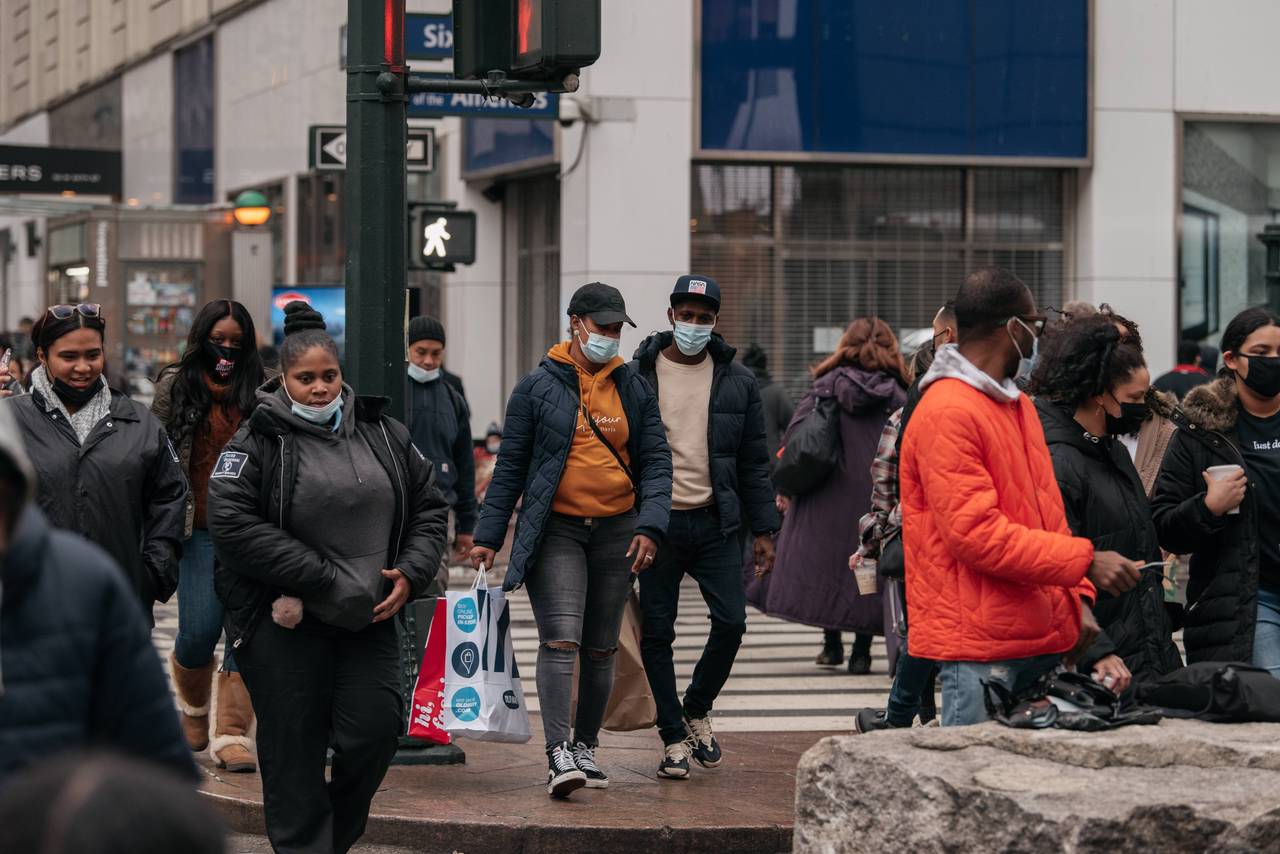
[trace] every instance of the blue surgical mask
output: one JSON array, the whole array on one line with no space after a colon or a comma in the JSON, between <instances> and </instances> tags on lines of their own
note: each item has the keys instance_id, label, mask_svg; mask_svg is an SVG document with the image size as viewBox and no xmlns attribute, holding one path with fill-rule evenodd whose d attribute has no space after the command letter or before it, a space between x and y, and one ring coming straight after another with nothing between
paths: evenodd
<instances>
[{"instance_id":1,"label":"blue surgical mask","mask_svg":"<svg viewBox=\"0 0 1280 854\"><path fill-rule=\"evenodd\" d=\"M679 350L683 355L691 357L699 354L706 348L714 329L714 325L702 325L675 321L674 326L674 339Z\"/></svg>"},{"instance_id":2,"label":"blue surgical mask","mask_svg":"<svg viewBox=\"0 0 1280 854\"><path fill-rule=\"evenodd\" d=\"M579 342L584 354L592 362L598 364L606 364L618 355L620 344L620 340L589 331L586 342L579 338Z\"/></svg>"},{"instance_id":3,"label":"blue surgical mask","mask_svg":"<svg viewBox=\"0 0 1280 854\"><path fill-rule=\"evenodd\" d=\"M411 362L407 366L408 375L411 379L417 382L422 383L434 382L440 378L442 373L442 369L438 368L431 370L427 370Z\"/></svg>"},{"instance_id":4,"label":"blue surgical mask","mask_svg":"<svg viewBox=\"0 0 1280 854\"><path fill-rule=\"evenodd\" d=\"M311 423L319 425L325 425L331 420L335 420L332 428L335 432L341 423L342 417L342 407L343 401L341 392L333 400L321 406L313 406L301 404L296 401L292 402L291 411L298 417Z\"/></svg>"},{"instance_id":5,"label":"blue surgical mask","mask_svg":"<svg viewBox=\"0 0 1280 854\"><path fill-rule=\"evenodd\" d=\"M1039 339L1028 325L1019 318L1015 317L1011 319L1017 322L1032 335L1033 343L1030 355L1024 355L1016 337L1008 330L1011 339L1020 357L1016 374L1013 379L1020 387L1029 381L1038 363L1039 348Z\"/></svg>"}]
</instances>

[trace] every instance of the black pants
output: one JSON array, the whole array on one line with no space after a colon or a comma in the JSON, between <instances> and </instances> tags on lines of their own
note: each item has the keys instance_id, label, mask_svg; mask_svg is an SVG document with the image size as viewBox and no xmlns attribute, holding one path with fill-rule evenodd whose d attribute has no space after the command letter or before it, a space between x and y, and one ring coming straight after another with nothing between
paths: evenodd
<instances>
[{"instance_id":1,"label":"black pants","mask_svg":"<svg viewBox=\"0 0 1280 854\"><path fill-rule=\"evenodd\" d=\"M283 629L266 617L249 641L235 653L258 720L257 738L268 836L276 852L346 853L364 832L371 802L397 748L402 720L398 672L398 643L393 621L387 620L354 633L307 620L294 629ZM325 779L326 753L331 745L334 752L330 782Z\"/></svg>"},{"instance_id":2,"label":"black pants","mask_svg":"<svg viewBox=\"0 0 1280 854\"><path fill-rule=\"evenodd\" d=\"M642 658L657 709L657 723L665 745L685 738L684 716L706 717L728 678L746 629L746 599L742 576L742 550L737 538L723 536L717 514L711 509L672 512L666 539L660 546L654 566L640 574L640 601L643 614ZM678 694L673 656L675 628L682 579L687 573L697 582L710 613L711 631L682 703Z\"/></svg>"}]
</instances>

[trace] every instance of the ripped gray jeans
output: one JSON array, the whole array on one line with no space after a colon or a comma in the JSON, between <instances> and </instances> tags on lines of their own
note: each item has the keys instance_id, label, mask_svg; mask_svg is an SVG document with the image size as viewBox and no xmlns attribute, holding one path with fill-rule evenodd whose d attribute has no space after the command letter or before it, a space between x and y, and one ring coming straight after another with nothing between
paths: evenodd
<instances>
[{"instance_id":1,"label":"ripped gray jeans","mask_svg":"<svg viewBox=\"0 0 1280 854\"><path fill-rule=\"evenodd\" d=\"M631 511L614 517L591 519L552 514L548 519L538 556L526 578L526 587L537 625L540 642L536 669L537 687L547 749L570 740L570 714L574 663L579 660L578 701L573 737L594 748L612 689L614 661L626 599L634 582L626 553L635 534L636 513Z\"/></svg>"}]
</instances>

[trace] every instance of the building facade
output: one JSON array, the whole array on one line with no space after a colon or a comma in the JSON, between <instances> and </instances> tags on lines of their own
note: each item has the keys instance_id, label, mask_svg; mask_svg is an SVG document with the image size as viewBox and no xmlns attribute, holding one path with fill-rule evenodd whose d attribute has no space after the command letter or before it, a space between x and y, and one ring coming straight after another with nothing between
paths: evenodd
<instances>
[{"instance_id":1,"label":"building facade","mask_svg":"<svg viewBox=\"0 0 1280 854\"><path fill-rule=\"evenodd\" d=\"M830 350L852 317L879 313L904 334L925 325L970 268L992 262L1022 275L1045 307L1076 299L1107 304L1140 323L1154 374L1170 368L1180 336L1213 342L1238 309L1265 301L1280 272L1267 264L1280 202L1280 98L1266 82L1267 35L1280 20L1280 5L1266 0L955 0L885 4L850 0L603 0L603 58L583 74L581 91L552 103L549 116L432 118L422 103L410 103L410 124L436 129L436 171L410 178L410 200L449 200L478 215L478 261L449 274L411 273L414 308L441 313L449 330L449 365L465 377L477 435L500 416L507 392L565 330L567 298L582 283L600 279L620 286L641 329L624 333L624 352L665 322L666 295L676 276L692 270L718 278L725 293L722 330L734 344L760 343L770 354L774 374L797 393L806 386L806 368ZM314 172L308 161L308 128L345 122L341 0L0 0L0 143L115 148L124 154L124 207L223 205L243 189L262 189L273 204L271 278L278 285L340 285L345 257L342 172ZM33 312L48 295L46 250L26 255L27 223L41 219L0 209L0 225L19 247L6 268L4 307L10 317ZM414 13L447 13L446 0L409 0ZM448 58L413 60L414 69L448 71Z\"/></svg>"}]
</instances>

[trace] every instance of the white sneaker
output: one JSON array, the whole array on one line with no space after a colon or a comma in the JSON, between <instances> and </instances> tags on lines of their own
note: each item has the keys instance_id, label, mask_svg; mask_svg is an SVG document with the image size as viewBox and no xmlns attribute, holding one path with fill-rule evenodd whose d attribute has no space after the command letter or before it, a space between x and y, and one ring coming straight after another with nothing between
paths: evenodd
<instances>
[{"instance_id":1,"label":"white sneaker","mask_svg":"<svg viewBox=\"0 0 1280 854\"><path fill-rule=\"evenodd\" d=\"M556 798L566 798L573 792L587 785L587 776L576 764L570 744L564 742L553 747L547 754L549 763L547 792L550 796Z\"/></svg>"}]
</instances>

